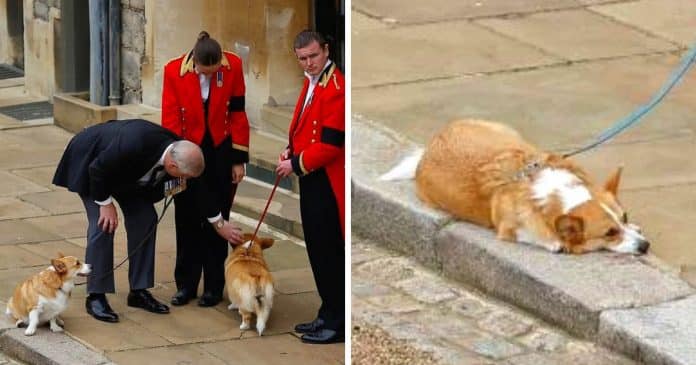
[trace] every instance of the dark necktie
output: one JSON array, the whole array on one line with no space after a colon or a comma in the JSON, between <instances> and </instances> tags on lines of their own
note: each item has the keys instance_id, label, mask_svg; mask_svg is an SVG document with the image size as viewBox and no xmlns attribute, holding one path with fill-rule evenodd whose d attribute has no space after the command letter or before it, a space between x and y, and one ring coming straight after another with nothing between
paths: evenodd
<instances>
[{"instance_id":1,"label":"dark necktie","mask_svg":"<svg viewBox=\"0 0 696 365\"><path fill-rule=\"evenodd\" d=\"M160 165L157 165L152 171L150 176L148 180L147 186L154 186L162 180L157 178L164 169L164 166Z\"/></svg>"}]
</instances>

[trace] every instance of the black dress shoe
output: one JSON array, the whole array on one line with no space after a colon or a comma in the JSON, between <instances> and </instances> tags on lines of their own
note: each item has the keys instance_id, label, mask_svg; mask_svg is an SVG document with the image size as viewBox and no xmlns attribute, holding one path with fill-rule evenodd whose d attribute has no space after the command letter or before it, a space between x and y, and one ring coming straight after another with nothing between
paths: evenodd
<instances>
[{"instance_id":1,"label":"black dress shoe","mask_svg":"<svg viewBox=\"0 0 696 365\"><path fill-rule=\"evenodd\" d=\"M175 293L171 300L171 304L177 306L181 306L186 304L192 299L196 297L195 291L192 291L188 289L184 288L182 288Z\"/></svg>"},{"instance_id":2,"label":"black dress shoe","mask_svg":"<svg viewBox=\"0 0 696 365\"><path fill-rule=\"evenodd\" d=\"M140 308L144 309L150 312L156 313L163 314L169 313L169 307L166 305L158 301L145 289L140 289L138 290L133 290L129 293L127 301L128 306Z\"/></svg>"},{"instance_id":3,"label":"black dress shoe","mask_svg":"<svg viewBox=\"0 0 696 365\"><path fill-rule=\"evenodd\" d=\"M105 294L93 293L88 295L85 305L87 313L94 317L96 319L101 321L108 322L112 323L119 322L119 317L113 310L110 306L106 298Z\"/></svg>"},{"instance_id":4,"label":"black dress shoe","mask_svg":"<svg viewBox=\"0 0 696 365\"><path fill-rule=\"evenodd\" d=\"M323 328L324 324L324 320L320 318L317 318L311 322L297 324L294 329L296 333L310 333L315 332Z\"/></svg>"},{"instance_id":5,"label":"black dress shoe","mask_svg":"<svg viewBox=\"0 0 696 365\"><path fill-rule=\"evenodd\" d=\"M311 333L305 333L301 338L302 342L306 343L317 344L327 344L340 342L344 342L344 337L342 332L338 332L334 330L330 329L324 328Z\"/></svg>"},{"instance_id":6,"label":"black dress shoe","mask_svg":"<svg viewBox=\"0 0 696 365\"><path fill-rule=\"evenodd\" d=\"M216 305L222 301L222 295L216 295L211 292L204 292L201 297L198 301L198 305L202 307L211 307Z\"/></svg>"}]
</instances>

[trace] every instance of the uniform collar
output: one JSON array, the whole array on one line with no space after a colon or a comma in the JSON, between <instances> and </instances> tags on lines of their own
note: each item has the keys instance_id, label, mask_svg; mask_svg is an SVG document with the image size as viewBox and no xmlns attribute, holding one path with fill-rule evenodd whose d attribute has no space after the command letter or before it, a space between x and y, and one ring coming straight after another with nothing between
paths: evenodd
<instances>
[{"instance_id":1,"label":"uniform collar","mask_svg":"<svg viewBox=\"0 0 696 365\"><path fill-rule=\"evenodd\" d=\"M182 63L180 67L180 76L183 77L186 73L191 72L195 72L193 57L193 49L184 55ZM230 64L224 51L221 58L221 67L225 67L230 69Z\"/></svg>"}]
</instances>

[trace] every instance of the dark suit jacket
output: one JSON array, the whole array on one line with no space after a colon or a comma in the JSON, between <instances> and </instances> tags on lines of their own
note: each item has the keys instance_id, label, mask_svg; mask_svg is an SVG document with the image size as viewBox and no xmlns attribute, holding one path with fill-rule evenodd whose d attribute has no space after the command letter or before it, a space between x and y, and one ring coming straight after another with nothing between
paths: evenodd
<instances>
[{"instance_id":1,"label":"dark suit jacket","mask_svg":"<svg viewBox=\"0 0 696 365\"><path fill-rule=\"evenodd\" d=\"M137 192L141 193L146 192L153 202L163 199L163 185L148 187L145 192L138 182L157 162L170 144L180 139L176 135L162 127L148 121L135 119L136 120L115 120L89 127L74 136L68 145L59 163L52 184L65 187L71 191L98 201L106 200L110 195L115 196Z\"/></svg>"}]
</instances>

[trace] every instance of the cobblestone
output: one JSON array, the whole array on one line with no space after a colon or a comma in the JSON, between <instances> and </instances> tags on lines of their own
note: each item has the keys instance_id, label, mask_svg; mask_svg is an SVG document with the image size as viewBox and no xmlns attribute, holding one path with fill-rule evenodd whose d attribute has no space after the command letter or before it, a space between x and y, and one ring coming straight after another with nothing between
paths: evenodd
<instances>
[{"instance_id":1,"label":"cobblestone","mask_svg":"<svg viewBox=\"0 0 696 365\"><path fill-rule=\"evenodd\" d=\"M373 357L355 351L364 351L369 337L353 330L354 364L395 364L395 362L381 362L390 351L397 351L395 355L402 363L417 364L439 364L542 365L549 364L582 365L587 364L626 365L635 363L590 342L577 339L537 318L532 317L525 312L452 281L443 278L409 258L370 244L362 238L353 237L353 253L358 253L359 261L352 264L352 316L354 322L370 328L365 331L377 331L387 338L381 338L378 344L372 344ZM391 349L379 348L380 344L397 347ZM415 357L407 361L409 354Z\"/></svg>"}]
</instances>

